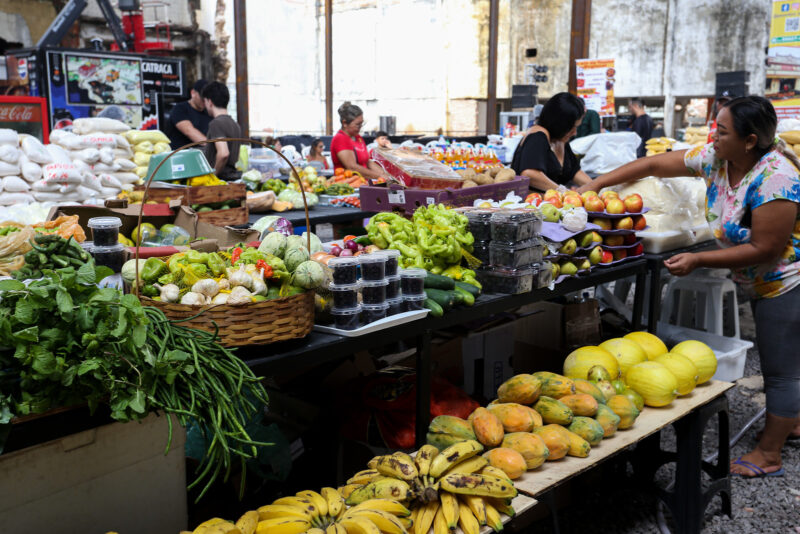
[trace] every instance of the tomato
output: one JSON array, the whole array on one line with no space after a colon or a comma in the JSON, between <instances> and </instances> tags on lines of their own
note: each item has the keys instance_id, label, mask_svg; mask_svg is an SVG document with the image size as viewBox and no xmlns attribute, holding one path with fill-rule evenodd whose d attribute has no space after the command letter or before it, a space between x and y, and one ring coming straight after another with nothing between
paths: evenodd
<instances>
[{"instance_id":1,"label":"tomato","mask_svg":"<svg viewBox=\"0 0 800 534\"><path fill-rule=\"evenodd\" d=\"M345 178L350 178L353 176L353 172L350 170L345 170L344 173Z\"/></svg>"},{"instance_id":2,"label":"tomato","mask_svg":"<svg viewBox=\"0 0 800 534\"><path fill-rule=\"evenodd\" d=\"M343 242L347 242L349 240L355 240L357 236L351 235L347 235L343 237ZM346 201L348 201L351 199L349 198L347 198L342 200Z\"/></svg>"},{"instance_id":3,"label":"tomato","mask_svg":"<svg viewBox=\"0 0 800 534\"><path fill-rule=\"evenodd\" d=\"M337 167L336 169L335 167L334 174L336 175L340 175L344 174L345 170L345 169L341 167Z\"/></svg>"}]
</instances>

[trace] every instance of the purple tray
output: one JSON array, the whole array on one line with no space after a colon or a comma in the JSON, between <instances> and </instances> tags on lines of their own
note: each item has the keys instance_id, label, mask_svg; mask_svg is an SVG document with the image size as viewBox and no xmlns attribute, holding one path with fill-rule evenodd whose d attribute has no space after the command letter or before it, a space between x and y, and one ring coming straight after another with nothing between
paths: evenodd
<instances>
[{"instance_id":1,"label":"purple tray","mask_svg":"<svg viewBox=\"0 0 800 534\"><path fill-rule=\"evenodd\" d=\"M609 263L600 263L595 265L595 267L607 267L619 264L623 262L627 261L631 259L638 258L644 255L644 253L641 254L636 256L629 256L620 260L616 260Z\"/></svg>"},{"instance_id":2,"label":"purple tray","mask_svg":"<svg viewBox=\"0 0 800 534\"><path fill-rule=\"evenodd\" d=\"M620 219L629 216L633 217L642 215L650 211L650 207L644 207L641 212L637 213L610 214L605 212L591 212L587 211L587 215L591 218L599 218L616 219Z\"/></svg>"},{"instance_id":3,"label":"purple tray","mask_svg":"<svg viewBox=\"0 0 800 534\"><path fill-rule=\"evenodd\" d=\"M472 206L475 200L482 199L503 200L510 191L523 198L528 194L529 178L520 176L507 182L484 185L463 189L429 189L405 188L394 183L388 186L362 186L359 190L362 211L370 212L393 211L404 212L410 216L418 207L440 203L455 207L466 206Z\"/></svg>"},{"instance_id":4,"label":"purple tray","mask_svg":"<svg viewBox=\"0 0 800 534\"><path fill-rule=\"evenodd\" d=\"M567 240L587 231L597 231L600 233L600 227L591 223L587 223L583 230L576 232L571 232L562 227L560 223L556 223L544 221L542 224L541 236L552 242L562 242Z\"/></svg>"},{"instance_id":5,"label":"purple tray","mask_svg":"<svg viewBox=\"0 0 800 534\"><path fill-rule=\"evenodd\" d=\"M635 234L638 230L619 229L617 230L596 230L601 236L612 235L626 235ZM646 230L649 227L645 227Z\"/></svg>"},{"instance_id":6,"label":"purple tray","mask_svg":"<svg viewBox=\"0 0 800 534\"><path fill-rule=\"evenodd\" d=\"M639 244L641 244L641 240L639 240L634 243L629 245L611 246L605 245L603 244L599 245L605 250L613 251L614 250L621 250L626 249L633 248Z\"/></svg>"}]
</instances>

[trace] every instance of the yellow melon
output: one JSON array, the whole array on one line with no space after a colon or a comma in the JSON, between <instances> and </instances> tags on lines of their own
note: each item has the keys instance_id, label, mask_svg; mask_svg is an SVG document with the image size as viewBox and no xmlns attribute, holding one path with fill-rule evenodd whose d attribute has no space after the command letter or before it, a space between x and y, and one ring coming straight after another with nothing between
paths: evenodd
<instances>
[{"instance_id":1,"label":"yellow melon","mask_svg":"<svg viewBox=\"0 0 800 534\"><path fill-rule=\"evenodd\" d=\"M698 372L696 367L690 359L678 353L671 352L660 356L653 360L664 365L674 374L678 382L678 396L686 395L692 391L696 386L698 377Z\"/></svg>"},{"instance_id":2,"label":"yellow melon","mask_svg":"<svg viewBox=\"0 0 800 534\"><path fill-rule=\"evenodd\" d=\"M608 372L612 379L616 379L619 375L619 364L616 358L605 349L597 346L584 346L570 353L564 362L563 369L564 375L570 378L575 378L586 379L589 369L596 365L604 367Z\"/></svg>"},{"instance_id":3,"label":"yellow melon","mask_svg":"<svg viewBox=\"0 0 800 534\"><path fill-rule=\"evenodd\" d=\"M668 405L675 399L678 393L678 381L674 374L663 364L655 361L649 361L634 365L629 369L626 381L629 387L641 395L646 406L659 407Z\"/></svg>"},{"instance_id":4,"label":"yellow melon","mask_svg":"<svg viewBox=\"0 0 800 534\"><path fill-rule=\"evenodd\" d=\"M672 352L681 354L691 360L697 369L698 373L697 385L703 384L712 378L716 371L717 367L717 359L712 349L702 342L693 340L687 340L673 347Z\"/></svg>"},{"instance_id":5,"label":"yellow melon","mask_svg":"<svg viewBox=\"0 0 800 534\"><path fill-rule=\"evenodd\" d=\"M627 339L636 343L643 349L646 354L648 359L652 360L668 352L666 345L656 336L647 332L641 331L636 332L632 332L624 336L624 339Z\"/></svg>"},{"instance_id":6,"label":"yellow melon","mask_svg":"<svg viewBox=\"0 0 800 534\"><path fill-rule=\"evenodd\" d=\"M647 354L637 343L628 339L620 338L612 338L598 345L613 355L617 360L619 364L621 377L624 379L629 368L634 365L648 360Z\"/></svg>"}]
</instances>

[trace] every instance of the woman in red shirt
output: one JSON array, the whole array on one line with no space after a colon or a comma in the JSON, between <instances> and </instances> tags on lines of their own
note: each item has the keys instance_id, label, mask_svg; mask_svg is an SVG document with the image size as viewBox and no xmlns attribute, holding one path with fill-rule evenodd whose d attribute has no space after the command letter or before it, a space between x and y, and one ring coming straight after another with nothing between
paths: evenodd
<instances>
[{"instance_id":1,"label":"woman in red shirt","mask_svg":"<svg viewBox=\"0 0 800 534\"><path fill-rule=\"evenodd\" d=\"M360 174L365 178L377 179L385 175L383 169L375 162L369 159L369 154L365 143L359 133L364 122L362 109L348 101L342 104L338 110L342 126L333 138L331 144L331 152L334 168L343 168Z\"/></svg>"}]
</instances>

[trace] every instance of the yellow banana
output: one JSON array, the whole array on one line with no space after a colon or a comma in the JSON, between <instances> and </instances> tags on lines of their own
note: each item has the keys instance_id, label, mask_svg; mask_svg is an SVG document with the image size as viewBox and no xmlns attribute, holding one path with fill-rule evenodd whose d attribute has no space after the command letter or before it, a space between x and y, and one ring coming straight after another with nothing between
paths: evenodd
<instances>
[{"instance_id":1,"label":"yellow banana","mask_svg":"<svg viewBox=\"0 0 800 534\"><path fill-rule=\"evenodd\" d=\"M404 452L399 451L392 453L392 456L398 457L412 463L414 462L414 459L408 454Z\"/></svg>"},{"instance_id":2,"label":"yellow banana","mask_svg":"<svg viewBox=\"0 0 800 534\"><path fill-rule=\"evenodd\" d=\"M479 472L486 466L488 465L488 460L482 456L474 456L472 457L460 462L449 469L444 473L445 475L450 474L469 474Z\"/></svg>"},{"instance_id":3,"label":"yellow banana","mask_svg":"<svg viewBox=\"0 0 800 534\"><path fill-rule=\"evenodd\" d=\"M339 521L339 523L346 528L348 534L381 534L381 530L373 523L369 520L365 518L357 516L352 517L346 517Z\"/></svg>"},{"instance_id":4,"label":"yellow banana","mask_svg":"<svg viewBox=\"0 0 800 534\"><path fill-rule=\"evenodd\" d=\"M406 458L400 456L390 455L380 457L376 468L379 473L386 476L408 481L413 480L418 477L418 471L413 461L410 457Z\"/></svg>"},{"instance_id":5,"label":"yellow banana","mask_svg":"<svg viewBox=\"0 0 800 534\"><path fill-rule=\"evenodd\" d=\"M319 511L315 504L307 497L288 496L277 499L273 503L273 505L285 505L297 507L307 512L312 517L319 515Z\"/></svg>"},{"instance_id":6,"label":"yellow banana","mask_svg":"<svg viewBox=\"0 0 800 534\"><path fill-rule=\"evenodd\" d=\"M428 476L430 465L432 461L438 454L438 450L434 445L426 444L419 449L414 460L419 474L421 476Z\"/></svg>"},{"instance_id":7,"label":"yellow banana","mask_svg":"<svg viewBox=\"0 0 800 534\"><path fill-rule=\"evenodd\" d=\"M351 495L353 491L361 487L363 484L350 483L337 489L342 496L342 498L347 499Z\"/></svg>"},{"instance_id":8,"label":"yellow banana","mask_svg":"<svg viewBox=\"0 0 800 534\"><path fill-rule=\"evenodd\" d=\"M359 504L369 499L393 499L399 501L403 501L409 498L411 491L409 484L405 481L393 478L385 478L385 479L374 481L366 485L354 490L346 500L347 505L351 506Z\"/></svg>"},{"instance_id":9,"label":"yellow banana","mask_svg":"<svg viewBox=\"0 0 800 534\"><path fill-rule=\"evenodd\" d=\"M444 515L444 512L441 506L440 506L434 518L433 528L434 534L450 534L450 531L448 527L447 520Z\"/></svg>"},{"instance_id":10,"label":"yellow banana","mask_svg":"<svg viewBox=\"0 0 800 534\"><path fill-rule=\"evenodd\" d=\"M477 520L468 506L462 503L459 503L459 526L464 534L479 534L480 530L480 526Z\"/></svg>"},{"instance_id":11,"label":"yellow banana","mask_svg":"<svg viewBox=\"0 0 800 534\"><path fill-rule=\"evenodd\" d=\"M241 534L240 530L232 523L224 520L215 523L211 525L204 527L203 534Z\"/></svg>"},{"instance_id":12,"label":"yellow banana","mask_svg":"<svg viewBox=\"0 0 800 534\"><path fill-rule=\"evenodd\" d=\"M416 529L418 522L419 515L420 511L424 509L424 507L419 507L413 509L408 519L410 520L411 524L410 528L406 527L409 533L410 534L418 534L420 531Z\"/></svg>"},{"instance_id":13,"label":"yellow banana","mask_svg":"<svg viewBox=\"0 0 800 534\"><path fill-rule=\"evenodd\" d=\"M440 489L458 494L500 498L507 497L513 497L517 495L517 491L509 481L489 475L475 474L454 474L446 476L440 480Z\"/></svg>"},{"instance_id":14,"label":"yellow banana","mask_svg":"<svg viewBox=\"0 0 800 534\"><path fill-rule=\"evenodd\" d=\"M367 467L372 470L376 469L378 461L382 456L375 456L367 463Z\"/></svg>"},{"instance_id":15,"label":"yellow banana","mask_svg":"<svg viewBox=\"0 0 800 534\"><path fill-rule=\"evenodd\" d=\"M338 516L344 507L344 500L340 493L335 489L331 487L323 487L320 492L321 496L326 500L329 516L334 517Z\"/></svg>"},{"instance_id":16,"label":"yellow banana","mask_svg":"<svg viewBox=\"0 0 800 534\"><path fill-rule=\"evenodd\" d=\"M455 444L448 447L442 451L432 460L429 472L430 476L436 478L440 477L443 473L455 465L465 460L474 456L483 451L483 446L478 442L474 440L467 440Z\"/></svg>"},{"instance_id":17,"label":"yellow banana","mask_svg":"<svg viewBox=\"0 0 800 534\"><path fill-rule=\"evenodd\" d=\"M241 534L254 534L257 524L260 518L259 512L255 511L249 511L242 515L236 523L235 526L240 530Z\"/></svg>"},{"instance_id":18,"label":"yellow banana","mask_svg":"<svg viewBox=\"0 0 800 534\"><path fill-rule=\"evenodd\" d=\"M329 525L326 530L326 534L347 534L347 530L341 525L337 523L336 523Z\"/></svg>"},{"instance_id":19,"label":"yellow banana","mask_svg":"<svg viewBox=\"0 0 800 534\"><path fill-rule=\"evenodd\" d=\"M259 522L256 529L256 534L300 534L312 527L308 521L300 519L272 518Z\"/></svg>"},{"instance_id":20,"label":"yellow banana","mask_svg":"<svg viewBox=\"0 0 800 534\"><path fill-rule=\"evenodd\" d=\"M413 534L413 521L411 517L396 517L396 518L409 534Z\"/></svg>"},{"instance_id":21,"label":"yellow banana","mask_svg":"<svg viewBox=\"0 0 800 534\"><path fill-rule=\"evenodd\" d=\"M494 532L500 532L503 528L503 524L499 513L492 505L488 503L484 503L486 512L487 524L490 527L496 531Z\"/></svg>"},{"instance_id":22,"label":"yellow banana","mask_svg":"<svg viewBox=\"0 0 800 534\"><path fill-rule=\"evenodd\" d=\"M417 519L415 522L415 532L419 534L427 534L433 523L434 519L439 507L439 500L428 503L419 510Z\"/></svg>"},{"instance_id":23,"label":"yellow banana","mask_svg":"<svg viewBox=\"0 0 800 534\"><path fill-rule=\"evenodd\" d=\"M457 525L459 513L458 506L458 502L455 496L450 493L442 491L443 492L439 492L440 508L445 518L448 529L455 529Z\"/></svg>"},{"instance_id":24,"label":"yellow banana","mask_svg":"<svg viewBox=\"0 0 800 534\"><path fill-rule=\"evenodd\" d=\"M511 482L511 480L505 472L501 469L491 466L487 465L479 472L482 474L494 476Z\"/></svg>"},{"instance_id":25,"label":"yellow banana","mask_svg":"<svg viewBox=\"0 0 800 534\"><path fill-rule=\"evenodd\" d=\"M296 494L297 497L307 498L312 501L312 502L318 511L318 515L323 516L328 516L328 509L327 500L318 493L314 491L310 490L304 490Z\"/></svg>"},{"instance_id":26,"label":"yellow banana","mask_svg":"<svg viewBox=\"0 0 800 534\"><path fill-rule=\"evenodd\" d=\"M343 519L351 517L362 517L370 521L374 524L385 534L406 534L405 528L398 518L391 514L378 510L362 509L353 513L348 511L343 517Z\"/></svg>"},{"instance_id":27,"label":"yellow banana","mask_svg":"<svg viewBox=\"0 0 800 534\"><path fill-rule=\"evenodd\" d=\"M276 518L296 518L303 519L310 522L313 516L307 511L296 506L272 504L260 507L257 511L259 517L259 521Z\"/></svg>"},{"instance_id":28,"label":"yellow banana","mask_svg":"<svg viewBox=\"0 0 800 534\"><path fill-rule=\"evenodd\" d=\"M389 499L369 499L347 510L348 513L365 509L378 510L400 517L409 517L412 512L399 502Z\"/></svg>"},{"instance_id":29,"label":"yellow banana","mask_svg":"<svg viewBox=\"0 0 800 534\"><path fill-rule=\"evenodd\" d=\"M226 521L226 520L219 518L215 517L208 520L200 524L193 532L195 533L199 532L207 527L212 526L218 523L222 523Z\"/></svg>"},{"instance_id":30,"label":"yellow banana","mask_svg":"<svg viewBox=\"0 0 800 534\"><path fill-rule=\"evenodd\" d=\"M375 469L366 469L368 470L363 470L355 474L354 476L347 480L347 484L357 484L361 485L369 483L373 478L377 477L380 473Z\"/></svg>"},{"instance_id":31,"label":"yellow banana","mask_svg":"<svg viewBox=\"0 0 800 534\"><path fill-rule=\"evenodd\" d=\"M491 504L497 511L506 515L512 518L516 515L516 512L511 504L511 499L501 499L487 498L487 503Z\"/></svg>"},{"instance_id":32,"label":"yellow banana","mask_svg":"<svg viewBox=\"0 0 800 534\"><path fill-rule=\"evenodd\" d=\"M465 503L470 509L480 525L486 525L487 521L484 498L483 497L468 495L460 495L461 501Z\"/></svg>"},{"instance_id":33,"label":"yellow banana","mask_svg":"<svg viewBox=\"0 0 800 534\"><path fill-rule=\"evenodd\" d=\"M325 532L322 528L314 527L309 529L304 533L307 534L325 534Z\"/></svg>"}]
</instances>

